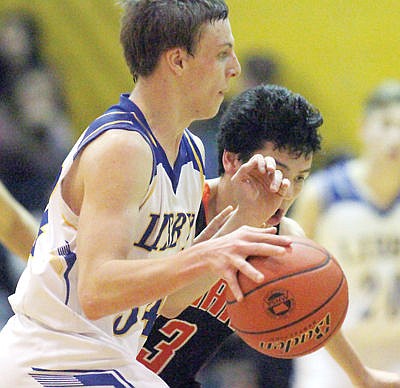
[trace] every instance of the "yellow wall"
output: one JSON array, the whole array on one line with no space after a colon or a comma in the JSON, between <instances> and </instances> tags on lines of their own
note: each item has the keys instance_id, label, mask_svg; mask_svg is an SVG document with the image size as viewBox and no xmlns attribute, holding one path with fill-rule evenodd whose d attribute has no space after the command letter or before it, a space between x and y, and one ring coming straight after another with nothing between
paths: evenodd
<instances>
[{"instance_id":1,"label":"yellow wall","mask_svg":"<svg viewBox=\"0 0 400 388\"><path fill-rule=\"evenodd\" d=\"M322 111L326 121L322 133L325 140L324 147L330 149L347 145L357 150L357 128L362 99L383 78L400 78L400 0L298 0L294 1L272 0L228 0L239 60L251 49L267 50L277 57L281 66L281 80L284 85L304 95ZM119 21L120 9L113 0L1 0L0 9L22 7L32 10L43 25L46 53L64 78L66 90L77 135L96 115L115 102L120 92L132 89L131 79L123 60L119 42Z\"/></svg>"}]
</instances>

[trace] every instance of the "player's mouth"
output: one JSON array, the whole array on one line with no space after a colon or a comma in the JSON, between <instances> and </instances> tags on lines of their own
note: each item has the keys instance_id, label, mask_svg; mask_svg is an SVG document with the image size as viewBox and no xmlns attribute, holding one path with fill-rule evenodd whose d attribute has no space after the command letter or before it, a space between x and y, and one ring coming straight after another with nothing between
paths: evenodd
<instances>
[{"instance_id":1,"label":"player's mouth","mask_svg":"<svg viewBox=\"0 0 400 388\"><path fill-rule=\"evenodd\" d=\"M268 221L268 224L272 226L274 226L278 225L281 221L284 215L284 210L281 208L280 207Z\"/></svg>"}]
</instances>

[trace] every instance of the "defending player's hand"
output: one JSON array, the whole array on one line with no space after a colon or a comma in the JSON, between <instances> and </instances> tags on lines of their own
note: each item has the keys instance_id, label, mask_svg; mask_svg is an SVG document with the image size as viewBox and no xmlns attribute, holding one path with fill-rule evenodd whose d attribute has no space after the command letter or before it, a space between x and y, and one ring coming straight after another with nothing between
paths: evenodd
<instances>
[{"instance_id":1,"label":"defending player's hand","mask_svg":"<svg viewBox=\"0 0 400 388\"><path fill-rule=\"evenodd\" d=\"M257 153L246 163L240 166L240 167L232 178L232 182L234 187L234 192L238 205L238 210L246 219L246 223L257 226L272 216L280 206L290 187L290 181L284 177L281 171L276 169L275 159L269 156L265 157Z\"/></svg>"},{"instance_id":2,"label":"defending player's hand","mask_svg":"<svg viewBox=\"0 0 400 388\"><path fill-rule=\"evenodd\" d=\"M265 276L255 268L246 260L248 256L253 255L267 256L282 255L290 245L292 241L289 236L282 236L276 235L276 228L258 228L247 226L243 226L233 232L218 238L197 245L198 248L212 243L212 249L207 248L203 258L208 261L208 266L212 272L225 280L231 289L234 296L239 301L244 297L237 278L238 270L246 276L256 282L262 282Z\"/></svg>"}]
</instances>

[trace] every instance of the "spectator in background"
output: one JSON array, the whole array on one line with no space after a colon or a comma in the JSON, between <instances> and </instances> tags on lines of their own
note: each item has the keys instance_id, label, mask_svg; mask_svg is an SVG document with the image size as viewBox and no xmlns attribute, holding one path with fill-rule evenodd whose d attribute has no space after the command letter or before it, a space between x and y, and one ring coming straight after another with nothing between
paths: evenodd
<instances>
[{"instance_id":1,"label":"spectator in background","mask_svg":"<svg viewBox=\"0 0 400 388\"><path fill-rule=\"evenodd\" d=\"M9 11L0 16L0 113L2 117L0 121L0 151L2 156L0 164L0 178L15 197L31 212L40 214L44 207L57 173L59 163L63 160L72 143L71 130L61 83L53 69L43 58L41 43L41 31L35 18L27 12Z\"/></svg>"},{"instance_id":2,"label":"spectator in background","mask_svg":"<svg viewBox=\"0 0 400 388\"><path fill-rule=\"evenodd\" d=\"M238 80L239 84L239 93L247 89L263 83L277 83L278 75L278 63L272 55L264 53L248 53L245 58L242 64L242 74ZM221 106L217 115L211 119L207 120L200 120L193 123L189 128L194 133L201 138L204 144L206 152L205 166L206 178L214 178L218 177L218 154L216 138L218 125L223 114L230 101L229 97L225 99Z\"/></svg>"},{"instance_id":3,"label":"spectator in background","mask_svg":"<svg viewBox=\"0 0 400 388\"><path fill-rule=\"evenodd\" d=\"M1 101L3 101L13 94L14 83L19 76L28 69L37 67L43 64L40 47L40 33L36 21L30 14L19 11L7 11L0 16L0 89Z\"/></svg>"},{"instance_id":4,"label":"spectator in background","mask_svg":"<svg viewBox=\"0 0 400 388\"><path fill-rule=\"evenodd\" d=\"M37 20L29 13L17 11L8 11L0 16L0 179L13 197L34 216L38 216L43 210L58 172L59 165L64 158L72 142L72 133L61 82L53 68L46 62L42 54L41 33ZM7 251L0 246L0 287L3 291L0 297L0 304L6 306L3 310L3 319L9 318L10 312L7 296L13 292L24 265L13 257L14 252ZM7 222L5 214L1 214L2 222Z\"/></svg>"},{"instance_id":5,"label":"spectator in background","mask_svg":"<svg viewBox=\"0 0 400 388\"><path fill-rule=\"evenodd\" d=\"M375 368L383 367L387 370L400 372L400 211L400 81L386 81L377 87L366 101L361 130L363 146L360 156L331 166L316 173L307 180L302 196L297 201L292 215L303 227L307 235L324 245L339 259L349 280L350 307L343 328L348 337L358 350L363 361ZM352 386L323 349L296 361L295 388L307 387L343 388Z\"/></svg>"},{"instance_id":6,"label":"spectator in background","mask_svg":"<svg viewBox=\"0 0 400 388\"><path fill-rule=\"evenodd\" d=\"M49 68L42 67L34 69L30 69L24 72L15 82L11 103L13 127L7 141L0 146L3 157L0 166L0 176L19 201L31 211L36 214L43 210L46 204L46 199L50 193L61 162L66 155L72 140L70 124L66 113L60 100L60 90L56 76Z\"/></svg>"}]
</instances>

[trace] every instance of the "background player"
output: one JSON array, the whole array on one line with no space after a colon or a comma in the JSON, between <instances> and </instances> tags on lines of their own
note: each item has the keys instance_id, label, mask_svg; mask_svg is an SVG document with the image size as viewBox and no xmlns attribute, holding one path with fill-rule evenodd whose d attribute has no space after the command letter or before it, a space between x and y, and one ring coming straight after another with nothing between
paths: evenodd
<instances>
[{"instance_id":1,"label":"background player","mask_svg":"<svg viewBox=\"0 0 400 388\"><path fill-rule=\"evenodd\" d=\"M400 81L387 81L378 86L366 100L360 135L362 140L362 152L357 158L334 165L313 175L307 183L304 192L296 204L294 216L303 226L307 234L327 247L341 262L349 281L350 306L343 329L360 352L363 360L374 367L400 372L400 225ZM330 360L323 350L297 361L296 387L346 387L351 385L346 377Z\"/></svg>"},{"instance_id":2,"label":"background player","mask_svg":"<svg viewBox=\"0 0 400 388\"><path fill-rule=\"evenodd\" d=\"M136 83L131 95L122 95L119 103L113 106L87 128L64 161L58 180L42 218L40 229L27 266L19 281L16 292L10 299L15 314L0 333L0 366L3 385L11 387L33 387L47 384L50 378L52 385L79 383L84 386L108 386L166 387L160 378L134 359L159 310L168 316L175 315L220 278L225 278L239 300L242 296L236 275L238 270L258 282L264 277L245 260L249 254L271 255L283 253L292 240L272 234L272 228L243 227L235 231L242 217L251 224L259 221L259 214L269 214L270 201L265 200L271 191L280 202L288 189L288 184L263 157L256 158L254 165L240 176L244 194L240 199L240 207L234 211L221 229L220 234L235 230L231 234L191 246L194 234L194 223L200 205L204 181L202 143L185 129L194 119L211 117L217 112L231 79L241 72L233 47L234 42L228 18L228 9L223 0L182 0L178 3L165 0L147 1L125 1L125 13L122 19L121 39L127 61ZM259 203L256 212L249 201Z\"/></svg>"},{"instance_id":3,"label":"background player","mask_svg":"<svg viewBox=\"0 0 400 388\"><path fill-rule=\"evenodd\" d=\"M280 234L299 235L305 234L298 224L285 216L290 207L301 191L304 183L311 170L313 155L320 147L318 128L322 123L322 116L303 97L282 87L271 85L260 85L244 92L234 99L222 118L218 140L220 166L219 168L220 178L209 180L206 184L203 199L203 217L199 218L198 229L203 229L206 223L228 205L236 206L238 197L243 195L236 184L237 173L251 166L255 154L261 154L268 158L272 157L285 178L291 181L290 189L284 200L266 222L270 225L278 226ZM171 321L160 316L156 321L154 328L138 358L142 362L158 373L174 388L200 386L195 381L196 374L217 349L232 333L225 307L224 291L226 283L220 280L201 298L197 300L180 315ZM378 376L379 372L368 370L361 364L356 355L342 335L338 334L327 346L337 361L346 369L354 383L364 387L391 386L390 379L397 377L389 374ZM253 363L264 364L265 370L253 383L259 386L277 387L281 388L289 385L290 375L290 360L276 360L261 356L255 357L244 344L240 350L247 353ZM234 357L245 363L243 355L236 351ZM238 371L232 367L228 373L235 371L235 379ZM209 385L218 386L216 381Z\"/></svg>"}]
</instances>

